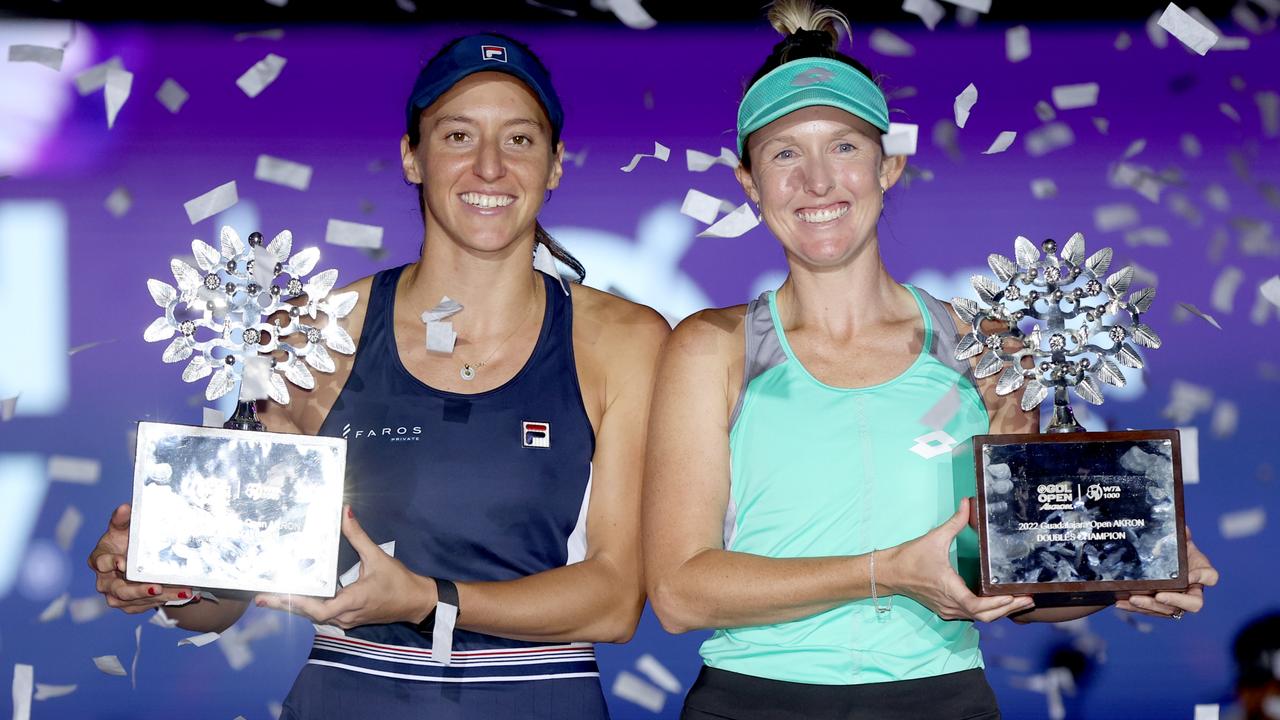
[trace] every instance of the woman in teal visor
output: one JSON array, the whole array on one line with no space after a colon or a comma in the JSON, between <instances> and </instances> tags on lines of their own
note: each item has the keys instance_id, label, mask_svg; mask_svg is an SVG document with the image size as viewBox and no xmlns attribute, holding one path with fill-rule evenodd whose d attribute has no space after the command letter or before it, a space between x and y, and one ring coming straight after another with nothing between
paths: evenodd
<instances>
[{"instance_id":1,"label":"woman in teal visor","mask_svg":"<svg viewBox=\"0 0 1280 720\"><path fill-rule=\"evenodd\" d=\"M653 401L644 504L644 543L649 600L668 631L716 630L700 649L705 664L685 703L683 718L998 718L997 700L985 678L975 622L1068 620L1100 608L1035 608L1031 597L978 597L955 568L976 566L976 535L968 526L974 477L952 467L952 449L977 434L1037 432L1039 414L1021 411L1017 395L997 396L994 377L975 381L969 360L955 360L955 340L968 329L947 304L893 278L881 259L877 231L885 197L903 175L905 158L884 155L880 138L889 128L886 98L865 66L835 50L844 16L802 0L781 0L770 9L770 22L785 35L756 74L739 106L737 179L786 253L789 275L781 287L740 306L702 311L681 323L664 349ZM1123 608L1166 618L1201 609L1202 587L1216 583L1217 573L1194 546L1189 553L1191 590L1122 600ZM940 429L922 418L951 392L956 410Z\"/></svg>"}]
</instances>

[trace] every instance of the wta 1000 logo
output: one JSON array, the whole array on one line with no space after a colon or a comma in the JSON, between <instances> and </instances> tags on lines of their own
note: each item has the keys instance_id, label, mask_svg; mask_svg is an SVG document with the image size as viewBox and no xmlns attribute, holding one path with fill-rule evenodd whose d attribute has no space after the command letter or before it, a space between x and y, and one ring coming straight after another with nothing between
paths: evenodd
<instances>
[{"instance_id":1,"label":"wta 1000 logo","mask_svg":"<svg viewBox=\"0 0 1280 720\"><path fill-rule=\"evenodd\" d=\"M349 423L343 426L342 437L349 440L378 438L393 442L415 442L421 439L422 428L418 426L390 426L367 428L359 428L353 429Z\"/></svg>"}]
</instances>

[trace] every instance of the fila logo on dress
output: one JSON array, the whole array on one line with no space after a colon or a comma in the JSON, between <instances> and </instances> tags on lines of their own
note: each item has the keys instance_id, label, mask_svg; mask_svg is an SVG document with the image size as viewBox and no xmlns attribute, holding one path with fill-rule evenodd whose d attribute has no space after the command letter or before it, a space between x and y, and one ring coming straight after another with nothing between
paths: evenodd
<instances>
[{"instance_id":1,"label":"fila logo on dress","mask_svg":"<svg viewBox=\"0 0 1280 720\"><path fill-rule=\"evenodd\" d=\"M488 45L481 45L482 55L482 59L488 61L507 62L507 50L504 46Z\"/></svg>"},{"instance_id":2,"label":"fila logo on dress","mask_svg":"<svg viewBox=\"0 0 1280 720\"><path fill-rule=\"evenodd\" d=\"M550 426L548 422L530 421L522 421L522 446L528 448L550 448Z\"/></svg>"},{"instance_id":3,"label":"fila logo on dress","mask_svg":"<svg viewBox=\"0 0 1280 720\"><path fill-rule=\"evenodd\" d=\"M959 443L944 431L937 430L914 438L915 445L908 449L923 458L928 459L951 452Z\"/></svg>"}]
</instances>

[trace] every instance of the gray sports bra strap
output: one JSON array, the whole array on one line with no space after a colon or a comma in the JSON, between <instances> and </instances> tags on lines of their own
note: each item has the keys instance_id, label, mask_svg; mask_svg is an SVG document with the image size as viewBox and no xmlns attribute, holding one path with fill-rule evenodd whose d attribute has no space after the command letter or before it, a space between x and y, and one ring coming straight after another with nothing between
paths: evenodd
<instances>
[{"instance_id":1,"label":"gray sports bra strap","mask_svg":"<svg viewBox=\"0 0 1280 720\"><path fill-rule=\"evenodd\" d=\"M768 370L784 362L787 358L774 329L766 291L748 303L744 320L745 356L743 381L737 399L729 420L729 427L732 429L741 411L747 388L751 381Z\"/></svg>"},{"instance_id":2,"label":"gray sports bra strap","mask_svg":"<svg viewBox=\"0 0 1280 720\"><path fill-rule=\"evenodd\" d=\"M966 360L956 360L955 351L960 334L953 313L940 301L920 288L916 288L926 308L931 316L935 330L932 340L932 347L928 350L936 359L955 370L959 374L973 381L971 364Z\"/></svg>"}]
</instances>

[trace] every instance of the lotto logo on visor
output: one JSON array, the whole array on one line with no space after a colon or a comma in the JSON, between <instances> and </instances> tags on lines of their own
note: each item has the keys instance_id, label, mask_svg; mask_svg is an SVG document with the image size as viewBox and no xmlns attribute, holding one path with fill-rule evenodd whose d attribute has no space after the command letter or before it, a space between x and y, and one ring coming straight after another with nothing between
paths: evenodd
<instances>
[{"instance_id":1,"label":"lotto logo on visor","mask_svg":"<svg viewBox=\"0 0 1280 720\"><path fill-rule=\"evenodd\" d=\"M794 86L804 86L822 83L829 81L834 77L834 73L828 69L822 68L812 68L803 71L795 76L791 84Z\"/></svg>"},{"instance_id":2,"label":"lotto logo on visor","mask_svg":"<svg viewBox=\"0 0 1280 720\"><path fill-rule=\"evenodd\" d=\"M504 46L488 45L481 45L482 55L482 59L488 61L495 61L507 63L507 50Z\"/></svg>"},{"instance_id":3,"label":"lotto logo on visor","mask_svg":"<svg viewBox=\"0 0 1280 720\"><path fill-rule=\"evenodd\" d=\"M550 427L548 422L522 421L522 446L528 448L550 448Z\"/></svg>"}]
</instances>

